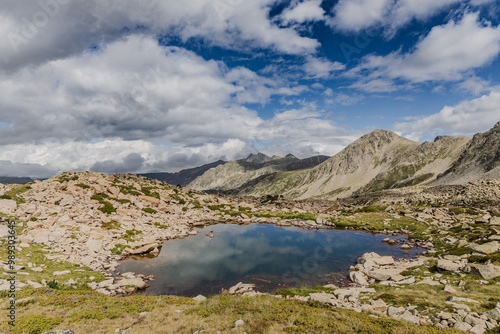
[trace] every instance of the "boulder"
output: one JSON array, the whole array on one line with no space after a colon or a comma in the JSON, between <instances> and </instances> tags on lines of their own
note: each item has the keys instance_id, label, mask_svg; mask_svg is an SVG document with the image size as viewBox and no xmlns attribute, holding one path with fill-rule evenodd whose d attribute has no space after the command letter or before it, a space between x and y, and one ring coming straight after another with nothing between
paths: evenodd
<instances>
[{"instance_id":1,"label":"boulder","mask_svg":"<svg viewBox=\"0 0 500 334\"><path fill-rule=\"evenodd\" d=\"M10 235L9 232L10 228L9 230L8 226L4 225L0 225L0 238L9 236Z\"/></svg>"},{"instance_id":2,"label":"boulder","mask_svg":"<svg viewBox=\"0 0 500 334\"><path fill-rule=\"evenodd\" d=\"M398 307L398 308L391 306L389 306L387 310L387 315L392 316L396 316L404 313L405 312L405 308L403 307Z\"/></svg>"},{"instance_id":3,"label":"boulder","mask_svg":"<svg viewBox=\"0 0 500 334\"><path fill-rule=\"evenodd\" d=\"M208 299L204 296L200 294L200 295L197 296L193 298L195 300L199 302L201 302Z\"/></svg>"},{"instance_id":4,"label":"boulder","mask_svg":"<svg viewBox=\"0 0 500 334\"><path fill-rule=\"evenodd\" d=\"M336 298L333 294L330 294L322 292L320 293L313 293L309 294L311 300L327 304L332 304L332 305L336 304L337 299Z\"/></svg>"},{"instance_id":5,"label":"boulder","mask_svg":"<svg viewBox=\"0 0 500 334\"><path fill-rule=\"evenodd\" d=\"M55 276L58 276L68 274L72 273L71 272L70 270L66 270L62 271L57 271L53 272L54 277Z\"/></svg>"},{"instance_id":6,"label":"boulder","mask_svg":"<svg viewBox=\"0 0 500 334\"><path fill-rule=\"evenodd\" d=\"M144 289L148 287L148 286L142 279L138 278L133 278L135 279L124 279L118 282L117 285L121 287L126 286L131 286L135 287L139 289Z\"/></svg>"},{"instance_id":7,"label":"boulder","mask_svg":"<svg viewBox=\"0 0 500 334\"><path fill-rule=\"evenodd\" d=\"M13 200L4 199L0 199L0 212L6 214L8 214L14 212L17 206L17 203Z\"/></svg>"},{"instance_id":8,"label":"boulder","mask_svg":"<svg viewBox=\"0 0 500 334\"><path fill-rule=\"evenodd\" d=\"M473 327L469 324L461 321L457 321L453 327L455 329L460 330L466 332Z\"/></svg>"},{"instance_id":9,"label":"boulder","mask_svg":"<svg viewBox=\"0 0 500 334\"><path fill-rule=\"evenodd\" d=\"M485 265L475 264L471 264L467 267L469 267L471 272L478 272L480 276L484 279L489 280L497 277L500 276L500 266L498 266L491 264Z\"/></svg>"},{"instance_id":10,"label":"boulder","mask_svg":"<svg viewBox=\"0 0 500 334\"><path fill-rule=\"evenodd\" d=\"M368 277L372 278L379 281L385 281L390 279L392 275L382 270L371 270L366 273Z\"/></svg>"},{"instance_id":11,"label":"boulder","mask_svg":"<svg viewBox=\"0 0 500 334\"><path fill-rule=\"evenodd\" d=\"M495 308L486 312L486 314L488 318L496 321L500 321L500 308L498 307Z\"/></svg>"},{"instance_id":12,"label":"boulder","mask_svg":"<svg viewBox=\"0 0 500 334\"><path fill-rule=\"evenodd\" d=\"M375 311L382 312L386 312L387 308L387 304L381 299L376 299L378 300L372 300L371 299L370 304Z\"/></svg>"},{"instance_id":13,"label":"boulder","mask_svg":"<svg viewBox=\"0 0 500 334\"><path fill-rule=\"evenodd\" d=\"M362 273L357 271L352 271L354 272L350 272L349 276L350 276L351 281L358 285L365 286L369 285L369 284L365 277Z\"/></svg>"},{"instance_id":14,"label":"boulder","mask_svg":"<svg viewBox=\"0 0 500 334\"><path fill-rule=\"evenodd\" d=\"M407 310L402 314L402 315L398 317L398 319L413 323L417 325L419 324L419 317L414 315Z\"/></svg>"},{"instance_id":15,"label":"boulder","mask_svg":"<svg viewBox=\"0 0 500 334\"><path fill-rule=\"evenodd\" d=\"M494 216L495 217L491 217L489 221L489 225L492 226L500 226L500 217Z\"/></svg>"},{"instance_id":16,"label":"boulder","mask_svg":"<svg viewBox=\"0 0 500 334\"><path fill-rule=\"evenodd\" d=\"M476 325L467 331L470 333L477 334L482 334L486 332L486 329L480 325Z\"/></svg>"},{"instance_id":17,"label":"boulder","mask_svg":"<svg viewBox=\"0 0 500 334\"><path fill-rule=\"evenodd\" d=\"M158 247L158 244L156 243L151 243L144 245L140 246L136 246L136 247L129 250L128 249L128 253L132 255L148 253L154 250Z\"/></svg>"},{"instance_id":18,"label":"boulder","mask_svg":"<svg viewBox=\"0 0 500 334\"><path fill-rule=\"evenodd\" d=\"M470 247L473 250L480 253L487 254L491 254L496 252L500 250L500 242L496 241L492 241L481 245L475 244L471 244Z\"/></svg>"},{"instance_id":19,"label":"boulder","mask_svg":"<svg viewBox=\"0 0 500 334\"><path fill-rule=\"evenodd\" d=\"M456 294L457 292L458 291L451 286L447 284L444 288L443 291L450 294Z\"/></svg>"},{"instance_id":20,"label":"boulder","mask_svg":"<svg viewBox=\"0 0 500 334\"><path fill-rule=\"evenodd\" d=\"M448 271L457 271L460 269L460 265L452 261L443 259L438 259L437 262L437 268Z\"/></svg>"}]
</instances>

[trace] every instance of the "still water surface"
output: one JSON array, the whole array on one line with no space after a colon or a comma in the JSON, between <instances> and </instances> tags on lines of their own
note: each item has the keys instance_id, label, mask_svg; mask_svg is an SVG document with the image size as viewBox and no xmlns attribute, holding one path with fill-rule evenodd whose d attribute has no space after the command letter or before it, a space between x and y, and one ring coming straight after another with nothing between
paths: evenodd
<instances>
[{"instance_id":1,"label":"still water surface","mask_svg":"<svg viewBox=\"0 0 500 334\"><path fill-rule=\"evenodd\" d=\"M388 236L380 234L376 235L357 231L325 229L315 230L302 229L297 227L280 227L269 224L254 224L245 225L227 224L216 224L197 229L198 235L165 242L158 257L140 260L130 259L124 260L116 270L123 272L132 272L155 276L155 281L147 282L150 286L144 293L151 295L168 295L195 296L201 294L208 296L220 293L222 288L227 289L239 282L257 284L257 291L270 292L282 287L309 287L331 283L343 285L347 285L349 266L356 264L356 259L364 253L372 251L382 255L391 255L395 257L412 257L422 250L415 248L407 252L402 251L398 246L390 246L380 241ZM407 237L399 236L394 239L404 239ZM214 237L210 238L208 233L213 233Z\"/></svg>"}]
</instances>

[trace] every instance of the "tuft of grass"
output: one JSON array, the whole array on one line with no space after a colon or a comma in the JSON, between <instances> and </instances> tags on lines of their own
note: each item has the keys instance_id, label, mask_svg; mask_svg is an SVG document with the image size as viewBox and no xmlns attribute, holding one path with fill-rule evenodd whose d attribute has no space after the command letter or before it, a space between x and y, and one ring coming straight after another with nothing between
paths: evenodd
<instances>
[{"instance_id":1,"label":"tuft of grass","mask_svg":"<svg viewBox=\"0 0 500 334\"><path fill-rule=\"evenodd\" d=\"M121 225L118 221L112 220L111 221L106 223L104 222L101 223L101 228L107 230L117 229L116 230L120 229Z\"/></svg>"},{"instance_id":2,"label":"tuft of grass","mask_svg":"<svg viewBox=\"0 0 500 334\"><path fill-rule=\"evenodd\" d=\"M162 229L166 229L169 227L166 225L162 224L158 222L155 222L154 225L159 228Z\"/></svg>"},{"instance_id":3,"label":"tuft of grass","mask_svg":"<svg viewBox=\"0 0 500 334\"><path fill-rule=\"evenodd\" d=\"M114 248L110 250L112 253L117 255L121 255L125 249L125 248L129 247L128 245L118 244L116 244Z\"/></svg>"},{"instance_id":4,"label":"tuft of grass","mask_svg":"<svg viewBox=\"0 0 500 334\"><path fill-rule=\"evenodd\" d=\"M153 190L158 188L154 187L147 187L143 186L142 185L141 190L144 194L144 195L152 197L159 199L160 199L160 196L158 192L153 191Z\"/></svg>"},{"instance_id":5,"label":"tuft of grass","mask_svg":"<svg viewBox=\"0 0 500 334\"><path fill-rule=\"evenodd\" d=\"M116 212L116 210L110 202L104 200L104 198L109 198L109 196L103 193L99 194L97 194L92 196L91 199L94 200L98 201L99 203L103 205L103 206L98 209L99 210L104 213L106 214L110 214L114 212Z\"/></svg>"},{"instance_id":6,"label":"tuft of grass","mask_svg":"<svg viewBox=\"0 0 500 334\"><path fill-rule=\"evenodd\" d=\"M89 189L90 187L89 185L85 184L84 184L78 183L80 184L76 184L74 185L84 189Z\"/></svg>"},{"instance_id":7,"label":"tuft of grass","mask_svg":"<svg viewBox=\"0 0 500 334\"><path fill-rule=\"evenodd\" d=\"M3 196L7 196L11 198L4 198L6 199L10 199L16 201L17 205L22 204L26 202L24 198L20 196L22 194L27 191L31 189L30 183L27 183L29 184L16 186L11 189L4 194Z\"/></svg>"},{"instance_id":8,"label":"tuft of grass","mask_svg":"<svg viewBox=\"0 0 500 334\"><path fill-rule=\"evenodd\" d=\"M139 231L134 229L132 230L126 230L126 232L123 237L123 239L129 242L133 242L136 241L136 237L140 234L142 234L142 231Z\"/></svg>"},{"instance_id":9,"label":"tuft of grass","mask_svg":"<svg viewBox=\"0 0 500 334\"><path fill-rule=\"evenodd\" d=\"M157 210L150 208L143 208L142 211L150 214L156 214L157 212Z\"/></svg>"},{"instance_id":10,"label":"tuft of grass","mask_svg":"<svg viewBox=\"0 0 500 334\"><path fill-rule=\"evenodd\" d=\"M52 289L56 289L57 290L61 288L59 284L56 280L49 280L51 281L47 281L47 287Z\"/></svg>"},{"instance_id":11,"label":"tuft of grass","mask_svg":"<svg viewBox=\"0 0 500 334\"><path fill-rule=\"evenodd\" d=\"M57 317L52 317L40 314L31 314L27 315L21 315L16 322L16 333L23 333L38 334L43 333L52 329L56 326L63 322L63 318Z\"/></svg>"}]
</instances>

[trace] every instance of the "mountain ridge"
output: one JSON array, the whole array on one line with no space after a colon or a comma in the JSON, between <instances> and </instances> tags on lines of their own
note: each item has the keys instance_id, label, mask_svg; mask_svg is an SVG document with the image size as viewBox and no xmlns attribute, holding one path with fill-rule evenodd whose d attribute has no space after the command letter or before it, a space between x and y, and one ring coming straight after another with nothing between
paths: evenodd
<instances>
[{"instance_id":1,"label":"mountain ridge","mask_svg":"<svg viewBox=\"0 0 500 334\"><path fill-rule=\"evenodd\" d=\"M280 195L290 199L335 199L382 190L412 186L420 186L463 183L476 180L500 178L500 121L489 131L477 134L472 138L460 136L437 136L433 141L420 143L404 138L389 130L378 129L362 136L334 156L311 167L278 171L264 170L267 166L255 170L251 177L245 176L246 169L232 160L217 170L209 170L203 175L191 182L188 186L198 190L213 192L222 192L238 195L260 196L265 195Z\"/></svg>"}]
</instances>

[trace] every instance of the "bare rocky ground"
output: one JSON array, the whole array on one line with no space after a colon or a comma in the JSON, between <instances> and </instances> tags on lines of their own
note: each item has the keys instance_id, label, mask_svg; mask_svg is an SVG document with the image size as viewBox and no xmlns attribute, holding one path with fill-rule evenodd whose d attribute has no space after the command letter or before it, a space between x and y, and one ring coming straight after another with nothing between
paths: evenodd
<instances>
[{"instance_id":1,"label":"bare rocky ground","mask_svg":"<svg viewBox=\"0 0 500 334\"><path fill-rule=\"evenodd\" d=\"M373 253L364 254L350 270L350 287L327 286L315 291L282 291L277 297L324 303L332 306L410 322L416 324L449 327L474 333L482 333L498 329L500 318L500 211L500 181L480 181L464 186L442 186L434 188L416 188L382 192L333 203L327 201L305 202L286 201L275 197L257 198L220 197L173 186L134 175L118 175L112 176L86 172L67 172L53 178L26 186L0 185L0 210L5 218L0 224L0 238L7 236L6 217L15 218L17 222L19 260L15 269L18 274L17 288L39 288L56 284L68 286L87 286L105 295L114 296L126 295L147 287L147 281L154 278L132 273L116 273L115 268L125 256L153 256L158 253L164 241L198 233L192 228L214 222L271 223L283 226L295 225L307 228L335 227L386 232L389 236L383 241L407 249L417 246L427 249L427 254L412 260L398 260ZM252 285L243 283L229 289L226 293L258 296ZM400 233L410 235L409 242L402 245L390 237ZM0 290L9 290L9 282L0 279Z\"/></svg>"}]
</instances>

